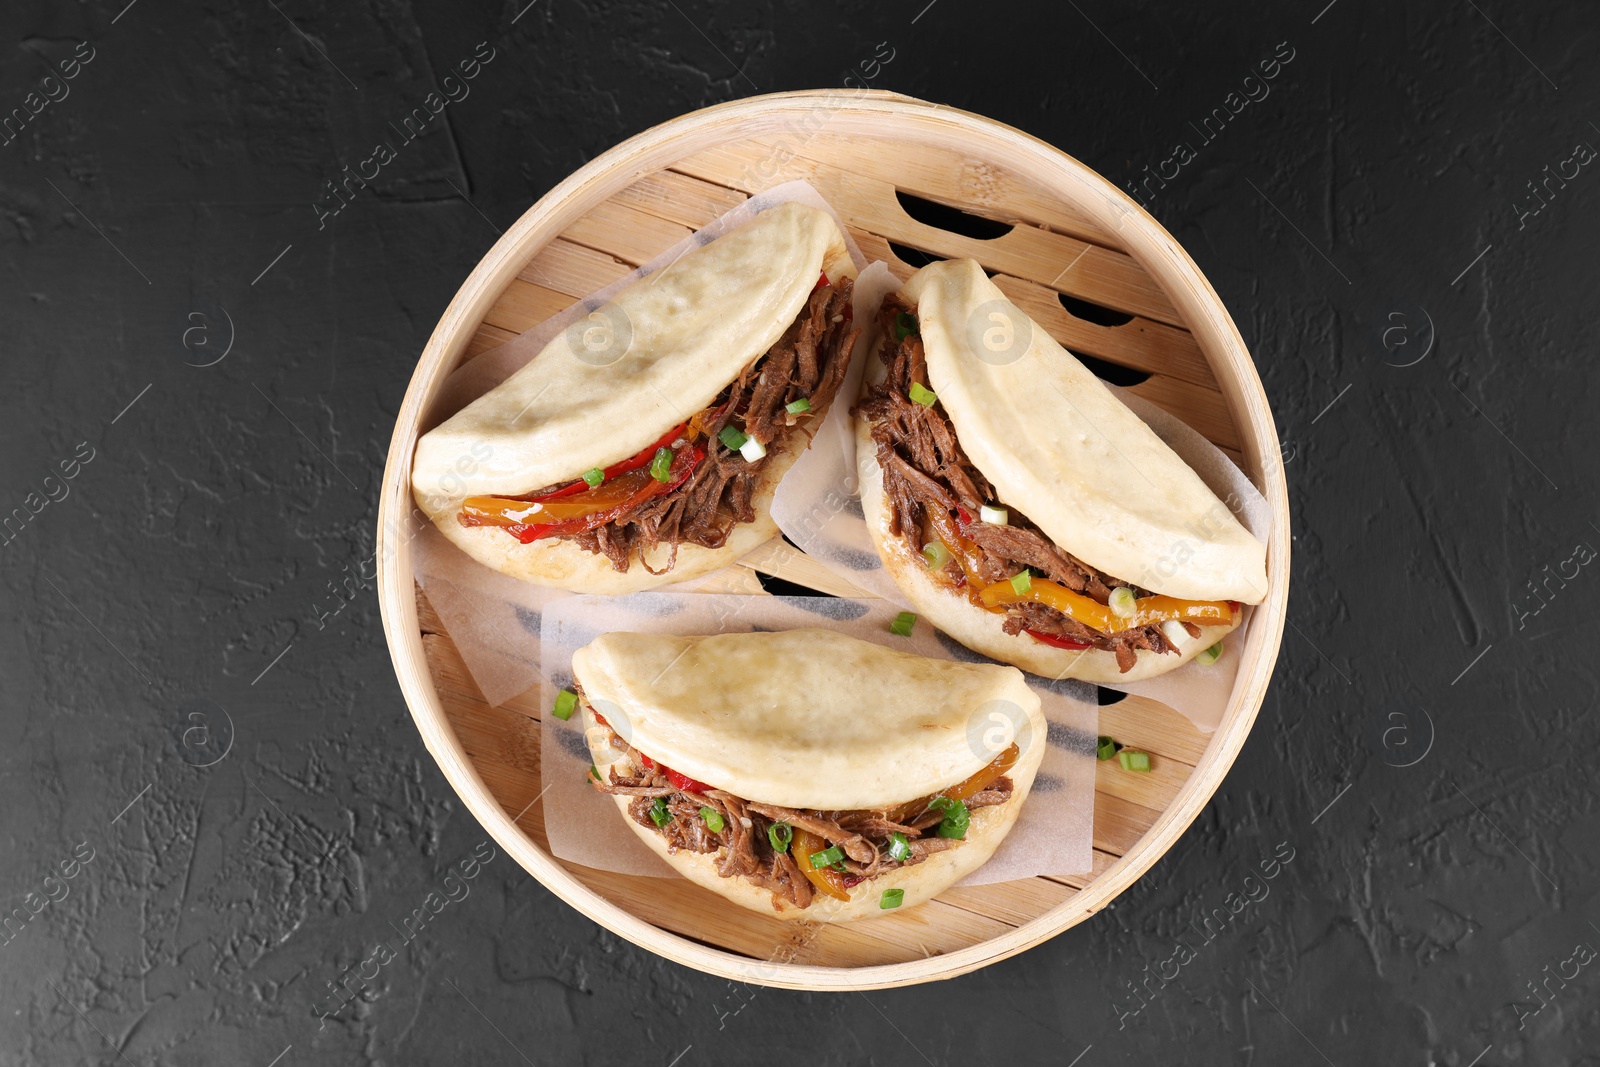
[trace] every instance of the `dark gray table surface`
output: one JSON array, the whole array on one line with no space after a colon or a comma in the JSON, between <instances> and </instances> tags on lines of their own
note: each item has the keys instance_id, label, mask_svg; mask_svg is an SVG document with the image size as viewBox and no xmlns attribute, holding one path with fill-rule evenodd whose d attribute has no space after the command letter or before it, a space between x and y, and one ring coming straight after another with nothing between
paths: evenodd
<instances>
[{"instance_id":1,"label":"dark gray table surface","mask_svg":"<svg viewBox=\"0 0 1600 1067\"><path fill-rule=\"evenodd\" d=\"M481 3L9 4L0 28L1 439L0 666L3 670L0 1062L44 1064L1057 1064L1600 1064L1600 809L1594 796L1597 574L1595 265L1600 27L1594 7L1477 1L1188 5L904 3ZM495 236L564 175L627 135L704 105L761 92L843 84L852 79L992 115L1056 144L1122 185L1165 171L1145 199L1210 277L1253 351L1283 438L1295 532L1292 600L1281 658L1254 732L1217 796L1173 850L1109 910L1037 949L955 981L861 996L761 991L688 971L607 934L497 853L353 1005L330 1015L329 983L371 953L485 838L421 746L395 682L370 584L332 616L329 593L372 556L377 486L393 421L416 358L442 309ZM335 215L325 189L431 91L454 94L448 108ZM1194 932L1207 914L1243 900L1209 941Z\"/></svg>"}]
</instances>

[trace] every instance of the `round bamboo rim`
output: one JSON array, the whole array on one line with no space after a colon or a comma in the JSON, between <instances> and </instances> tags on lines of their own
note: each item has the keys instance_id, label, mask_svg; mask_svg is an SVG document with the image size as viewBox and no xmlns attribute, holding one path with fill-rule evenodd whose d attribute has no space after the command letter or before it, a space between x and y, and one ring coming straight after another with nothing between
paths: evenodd
<instances>
[{"instance_id":1,"label":"round bamboo rim","mask_svg":"<svg viewBox=\"0 0 1600 1067\"><path fill-rule=\"evenodd\" d=\"M518 863L564 901L617 935L677 962L735 980L795 989L860 990L906 985L963 974L1035 946L1100 911L1155 863L1187 828L1216 790L1248 736L1273 671L1286 615L1289 569L1289 526L1285 477L1271 410L1242 337L1209 282L1175 240L1131 199L1073 158L1037 138L985 117L888 92L815 90L752 97L693 112L642 132L597 157L550 190L510 228L475 267L441 317L420 358L397 417L381 488L377 530L379 605L397 677L425 745L472 814ZM496 298L537 251L598 204L644 177L694 153L733 141L792 128L823 111L829 133L918 142L979 156L1053 193L1117 241L1162 289L1203 352L1240 434L1240 460L1273 509L1267 556L1270 591L1250 626L1234 690L1222 722L1179 792L1131 849L1072 898L997 937L927 959L858 967L835 967L754 959L664 931L591 889L525 835L491 794L449 723L428 668L419 631L409 539L397 536L410 509L409 478L418 425Z\"/></svg>"}]
</instances>

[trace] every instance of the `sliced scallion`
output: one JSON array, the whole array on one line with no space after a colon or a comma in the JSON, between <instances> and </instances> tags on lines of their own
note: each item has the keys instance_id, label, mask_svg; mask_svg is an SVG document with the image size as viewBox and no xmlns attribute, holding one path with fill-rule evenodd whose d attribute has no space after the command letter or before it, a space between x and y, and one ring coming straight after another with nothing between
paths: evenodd
<instances>
[{"instance_id":1,"label":"sliced scallion","mask_svg":"<svg viewBox=\"0 0 1600 1067\"><path fill-rule=\"evenodd\" d=\"M1097 759L1101 761L1108 761L1116 755L1120 746L1112 737L1100 735L1097 741Z\"/></svg>"},{"instance_id":2,"label":"sliced scallion","mask_svg":"<svg viewBox=\"0 0 1600 1067\"><path fill-rule=\"evenodd\" d=\"M1176 648L1180 643L1188 638L1188 633L1181 621L1174 619L1168 619L1161 624L1161 631L1166 639Z\"/></svg>"},{"instance_id":3,"label":"sliced scallion","mask_svg":"<svg viewBox=\"0 0 1600 1067\"><path fill-rule=\"evenodd\" d=\"M747 439L747 435L731 424L727 424L719 431L718 438L729 451L737 451L743 446Z\"/></svg>"},{"instance_id":4,"label":"sliced scallion","mask_svg":"<svg viewBox=\"0 0 1600 1067\"><path fill-rule=\"evenodd\" d=\"M671 469L673 461L673 453L671 449L666 447L661 447L656 451L649 465L650 474L656 481L667 482L671 480Z\"/></svg>"},{"instance_id":5,"label":"sliced scallion","mask_svg":"<svg viewBox=\"0 0 1600 1067\"><path fill-rule=\"evenodd\" d=\"M901 888L892 888L884 891L880 899L880 910L887 910L898 908L903 902L905 891Z\"/></svg>"},{"instance_id":6,"label":"sliced scallion","mask_svg":"<svg viewBox=\"0 0 1600 1067\"><path fill-rule=\"evenodd\" d=\"M910 858L912 854L905 835L899 832L891 832L888 850L890 858L899 862L904 862Z\"/></svg>"},{"instance_id":7,"label":"sliced scallion","mask_svg":"<svg viewBox=\"0 0 1600 1067\"><path fill-rule=\"evenodd\" d=\"M919 322L915 315L905 312L901 312L896 315L895 330L896 341L902 341L908 336L919 332Z\"/></svg>"},{"instance_id":8,"label":"sliced scallion","mask_svg":"<svg viewBox=\"0 0 1600 1067\"><path fill-rule=\"evenodd\" d=\"M596 781L602 781L600 774L597 768L594 764L591 764L588 773L591 778Z\"/></svg>"},{"instance_id":9,"label":"sliced scallion","mask_svg":"<svg viewBox=\"0 0 1600 1067\"><path fill-rule=\"evenodd\" d=\"M1025 568L1020 572L1011 578L1010 583L1014 591L1018 595L1023 595L1029 592L1031 585L1031 574L1029 569Z\"/></svg>"},{"instance_id":10,"label":"sliced scallion","mask_svg":"<svg viewBox=\"0 0 1600 1067\"><path fill-rule=\"evenodd\" d=\"M916 614L908 611L899 612L888 628L891 632L899 636L906 637L910 636L917 620Z\"/></svg>"},{"instance_id":11,"label":"sliced scallion","mask_svg":"<svg viewBox=\"0 0 1600 1067\"><path fill-rule=\"evenodd\" d=\"M937 394L918 382L912 382L908 391L908 398L918 404L931 408L937 399Z\"/></svg>"},{"instance_id":12,"label":"sliced scallion","mask_svg":"<svg viewBox=\"0 0 1600 1067\"><path fill-rule=\"evenodd\" d=\"M805 413L811 410L811 404L809 398L802 397L785 405L785 409L788 414L798 414Z\"/></svg>"},{"instance_id":13,"label":"sliced scallion","mask_svg":"<svg viewBox=\"0 0 1600 1067\"><path fill-rule=\"evenodd\" d=\"M1220 657L1223 651L1223 642L1219 641L1196 655L1195 661L1202 666L1208 666L1215 663Z\"/></svg>"},{"instance_id":14,"label":"sliced scallion","mask_svg":"<svg viewBox=\"0 0 1600 1067\"><path fill-rule=\"evenodd\" d=\"M1124 770L1139 772L1148 772L1150 768L1150 758L1147 752L1124 749L1117 753L1119 762Z\"/></svg>"},{"instance_id":15,"label":"sliced scallion","mask_svg":"<svg viewBox=\"0 0 1600 1067\"><path fill-rule=\"evenodd\" d=\"M780 821L772 824L768 830L769 843L776 852L782 853L787 852L793 837L793 828L788 823Z\"/></svg>"},{"instance_id":16,"label":"sliced scallion","mask_svg":"<svg viewBox=\"0 0 1600 1067\"><path fill-rule=\"evenodd\" d=\"M1108 599L1108 606L1113 614L1120 618L1131 618L1137 610L1137 601L1133 590L1125 586L1117 586L1111 593Z\"/></svg>"},{"instance_id":17,"label":"sliced scallion","mask_svg":"<svg viewBox=\"0 0 1600 1067\"><path fill-rule=\"evenodd\" d=\"M981 505L980 510L980 521L990 524L1003 526L1009 524L1009 514L1007 509L997 506Z\"/></svg>"},{"instance_id":18,"label":"sliced scallion","mask_svg":"<svg viewBox=\"0 0 1600 1067\"><path fill-rule=\"evenodd\" d=\"M713 833L719 833L725 828L725 821L723 815L715 809L708 806L701 806L698 812L709 830Z\"/></svg>"},{"instance_id":19,"label":"sliced scallion","mask_svg":"<svg viewBox=\"0 0 1600 1067\"><path fill-rule=\"evenodd\" d=\"M556 718L565 721L570 719L577 706L577 695L570 690L561 689L554 702L552 713Z\"/></svg>"},{"instance_id":20,"label":"sliced scallion","mask_svg":"<svg viewBox=\"0 0 1600 1067\"><path fill-rule=\"evenodd\" d=\"M753 463L767 456L767 450L765 446L753 437L748 437L739 448L739 452L747 462Z\"/></svg>"},{"instance_id":21,"label":"sliced scallion","mask_svg":"<svg viewBox=\"0 0 1600 1067\"><path fill-rule=\"evenodd\" d=\"M657 796L649 810L650 817L656 826L661 827L670 822L672 817L663 798Z\"/></svg>"},{"instance_id":22,"label":"sliced scallion","mask_svg":"<svg viewBox=\"0 0 1600 1067\"><path fill-rule=\"evenodd\" d=\"M596 467L586 471L581 476L583 481L591 488L597 487L605 481L605 474L603 469Z\"/></svg>"},{"instance_id":23,"label":"sliced scallion","mask_svg":"<svg viewBox=\"0 0 1600 1067\"><path fill-rule=\"evenodd\" d=\"M930 542L923 547L922 553L926 563L931 570L942 570L951 558L951 553L942 541L936 539Z\"/></svg>"},{"instance_id":24,"label":"sliced scallion","mask_svg":"<svg viewBox=\"0 0 1600 1067\"><path fill-rule=\"evenodd\" d=\"M844 854L841 848L836 845L819 851L812 853L809 859L812 869L820 869L837 864L843 864Z\"/></svg>"},{"instance_id":25,"label":"sliced scallion","mask_svg":"<svg viewBox=\"0 0 1600 1067\"><path fill-rule=\"evenodd\" d=\"M965 838L970 822L970 811L962 800L940 796L930 802L930 808L944 813L944 817L938 827L936 832L939 837L961 840Z\"/></svg>"}]
</instances>

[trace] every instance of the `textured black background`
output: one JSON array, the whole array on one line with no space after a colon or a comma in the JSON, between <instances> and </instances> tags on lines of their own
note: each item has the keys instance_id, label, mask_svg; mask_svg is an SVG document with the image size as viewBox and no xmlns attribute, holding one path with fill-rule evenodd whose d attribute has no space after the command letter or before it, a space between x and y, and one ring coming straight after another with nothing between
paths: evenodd
<instances>
[{"instance_id":1,"label":"textured black background","mask_svg":"<svg viewBox=\"0 0 1600 1067\"><path fill-rule=\"evenodd\" d=\"M23 507L0 547L2 910L66 893L0 944L0 1062L52 1064L556 1063L1333 1064L1600 1063L1600 970L1575 945L1600 946L1600 819L1593 793L1595 664L1594 472L1595 166L1534 202L1526 184L1600 139L1595 9L1449 0L1228 5L809 3L721 8L695 2L442 2L58 3L8 3L0 23L0 114L18 106L83 41L95 56L0 152L1 516ZM1120 183L1142 174L1285 42L1295 58L1151 203L1209 276L1253 349L1284 440L1294 514L1294 596L1275 682L1238 764L1192 830L1115 907L1037 949L959 980L907 990L832 996L741 988L662 961L602 931L498 855L355 1006L320 1024L314 1004L484 838L420 745L393 678L372 590L319 626L318 607L372 554L377 486L395 413L422 344L460 282L502 229L561 177L621 138L690 109L757 92L840 84L886 42L893 53L871 83L988 114L1049 140ZM482 42L495 51L463 99L322 229L312 202ZM1293 861L1143 1008L1129 990L1172 955L1177 934L1232 894L1281 842ZM77 849L94 857L67 881L51 879Z\"/></svg>"}]
</instances>

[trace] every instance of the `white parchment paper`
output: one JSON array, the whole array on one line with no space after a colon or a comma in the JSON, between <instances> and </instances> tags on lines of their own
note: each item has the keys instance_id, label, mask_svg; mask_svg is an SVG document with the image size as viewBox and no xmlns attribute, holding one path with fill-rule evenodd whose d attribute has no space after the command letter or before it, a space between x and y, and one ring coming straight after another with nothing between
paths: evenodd
<instances>
[{"instance_id":1,"label":"white parchment paper","mask_svg":"<svg viewBox=\"0 0 1600 1067\"><path fill-rule=\"evenodd\" d=\"M818 597L770 597L650 592L621 597L570 597L551 604L543 614L538 641L545 679L542 704L551 707L560 688L571 686L571 653L604 631L644 631L685 635L820 627L932 658L974 661L983 659L921 622L907 638L888 630L899 608L883 600ZM1014 827L992 859L961 884L985 884L1045 874L1083 873L1090 870L1097 714L1094 686L1025 676L1039 696L1049 725L1046 738L1030 741L1047 745L1038 776ZM541 770L546 828L552 853L565 860L618 873L678 877L636 837L613 800L586 784L591 760L578 714L564 722L550 715L543 716ZM849 680L823 674L817 680L817 699L849 701Z\"/></svg>"}]
</instances>

